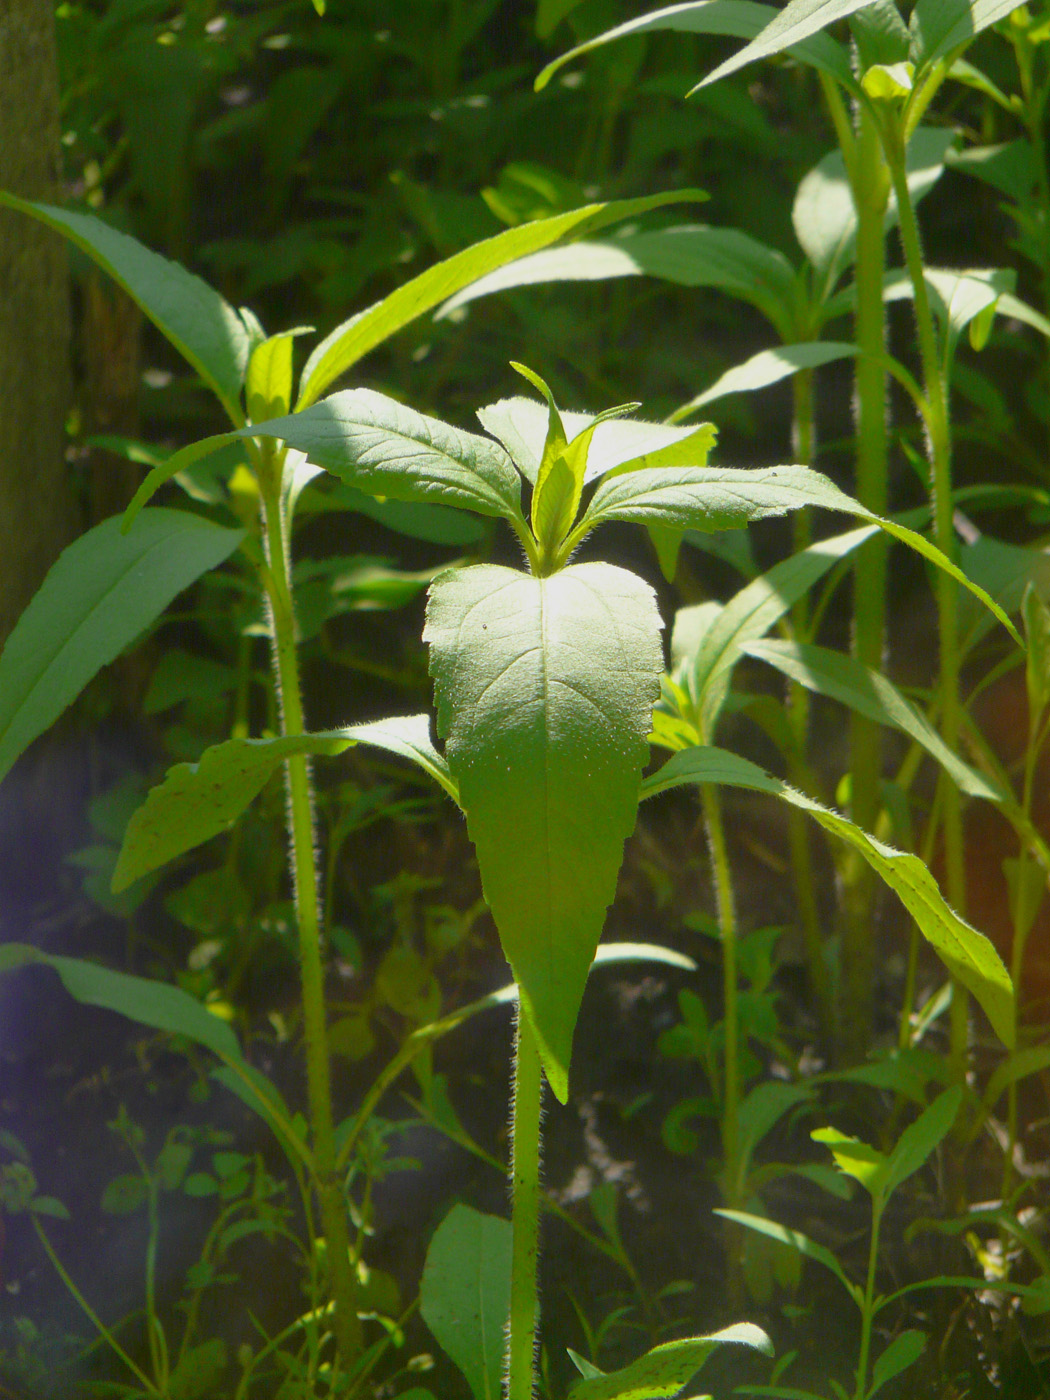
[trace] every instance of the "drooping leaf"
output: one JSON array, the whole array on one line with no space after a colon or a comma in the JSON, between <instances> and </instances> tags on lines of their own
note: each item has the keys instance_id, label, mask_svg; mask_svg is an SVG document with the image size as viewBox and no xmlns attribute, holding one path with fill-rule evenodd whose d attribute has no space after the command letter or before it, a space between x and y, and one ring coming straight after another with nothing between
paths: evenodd
<instances>
[{"instance_id":1,"label":"drooping leaf","mask_svg":"<svg viewBox=\"0 0 1050 1400\"><path fill-rule=\"evenodd\" d=\"M742 649L748 654L763 660L810 690L838 700L878 723L894 728L913 739L940 764L964 793L998 803L1009 797L989 779L961 759L946 745L927 718L883 675L846 654L811 644L799 644L775 640L756 640L744 644Z\"/></svg>"},{"instance_id":2,"label":"drooping leaf","mask_svg":"<svg viewBox=\"0 0 1050 1400\"><path fill-rule=\"evenodd\" d=\"M812 44L814 38L829 25L848 17L869 4L872 0L790 0L746 47L721 64L697 86L704 87L756 61L789 50L801 59L819 67L812 57L812 50L800 52L801 45L807 41ZM832 74L842 82L840 71ZM842 86L851 86L847 80Z\"/></svg>"},{"instance_id":3,"label":"drooping leaf","mask_svg":"<svg viewBox=\"0 0 1050 1400\"><path fill-rule=\"evenodd\" d=\"M507 263L566 238L585 234L670 203L696 202L708 198L702 191L678 190L640 198L588 205L576 210L516 226L465 249L420 274L371 307L338 326L314 350L303 370L297 409L308 408L341 375L360 358L423 313L441 304L469 283Z\"/></svg>"},{"instance_id":4,"label":"drooping leaf","mask_svg":"<svg viewBox=\"0 0 1050 1400\"><path fill-rule=\"evenodd\" d=\"M956 50L960 50L982 31L1005 18L1018 7L1017 0L917 0L909 23L914 39L913 60L926 69Z\"/></svg>"},{"instance_id":5,"label":"drooping leaf","mask_svg":"<svg viewBox=\"0 0 1050 1400\"><path fill-rule=\"evenodd\" d=\"M498 566L483 565L447 573L432 584L425 631L438 707L438 725L477 853L484 889L555 1094L566 1101L573 1030L587 974L615 888L625 840L633 826L652 707L658 696L662 661L659 620L651 588L633 575L608 564L580 564L540 579Z\"/></svg>"},{"instance_id":6,"label":"drooping leaf","mask_svg":"<svg viewBox=\"0 0 1050 1400\"><path fill-rule=\"evenodd\" d=\"M0 202L42 222L76 244L131 297L218 396L232 421L238 426L245 421L239 398L249 362L250 338L242 319L210 286L178 264L154 252L95 217L21 199L0 190Z\"/></svg>"},{"instance_id":7,"label":"drooping leaf","mask_svg":"<svg viewBox=\"0 0 1050 1400\"><path fill-rule=\"evenodd\" d=\"M826 829L854 848L894 891L949 970L977 999L1003 1043L1010 1049L1015 1039L1015 997L1009 974L992 942L964 921L947 905L926 865L918 857L895 850L857 827L854 823L791 788L751 762L724 750L704 746L675 753L659 771L642 780L642 798L688 783L713 783L743 787L774 795L805 812Z\"/></svg>"},{"instance_id":8,"label":"drooping leaf","mask_svg":"<svg viewBox=\"0 0 1050 1400\"><path fill-rule=\"evenodd\" d=\"M372 745L416 762L456 800L456 789L444 761L430 743L428 715L419 715L297 736L266 739L232 739L207 749L197 764L180 764L170 769L164 781L155 788L129 822L113 878L113 891L120 892L140 877L226 830L257 795L286 758L299 754L336 755L357 742Z\"/></svg>"},{"instance_id":9,"label":"drooping leaf","mask_svg":"<svg viewBox=\"0 0 1050 1400\"><path fill-rule=\"evenodd\" d=\"M228 432L201 439L178 450L149 472L137 489L125 511L122 522L122 530L127 533L149 501L164 484L197 463L214 456L222 449L231 445L240 448L235 432Z\"/></svg>"},{"instance_id":10,"label":"drooping leaf","mask_svg":"<svg viewBox=\"0 0 1050 1400\"><path fill-rule=\"evenodd\" d=\"M187 992L173 985L115 971L81 959L52 955L29 945L9 943L0 948L0 974L35 964L47 966L57 972L67 991L77 1002L117 1012L139 1024L186 1037L208 1048L224 1059L240 1061L241 1056L236 1037L230 1026Z\"/></svg>"},{"instance_id":11,"label":"drooping leaf","mask_svg":"<svg viewBox=\"0 0 1050 1400\"><path fill-rule=\"evenodd\" d=\"M399 501L424 502L474 510L483 515L520 519L520 479L507 455L497 443L426 416L382 394L366 389L342 391L298 413L252 426L243 435L276 437L358 490Z\"/></svg>"},{"instance_id":12,"label":"drooping leaf","mask_svg":"<svg viewBox=\"0 0 1050 1400\"><path fill-rule=\"evenodd\" d=\"M781 381L803 369L811 369L858 354L858 347L848 343L816 341L786 345L760 352L727 371L707 389L676 410L672 418L676 422L717 399L734 393L755 391Z\"/></svg>"},{"instance_id":13,"label":"drooping leaf","mask_svg":"<svg viewBox=\"0 0 1050 1400\"><path fill-rule=\"evenodd\" d=\"M738 230L699 225L679 225L661 230L621 236L613 240L580 242L530 255L466 286L440 308L439 317L480 297L517 287L561 281L601 280L645 274L688 287L714 287L757 307L786 338L790 338L796 273L785 255ZM724 0L705 0L720 5Z\"/></svg>"},{"instance_id":14,"label":"drooping leaf","mask_svg":"<svg viewBox=\"0 0 1050 1400\"><path fill-rule=\"evenodd\" d=\"M509 1220L484 1214L461 1204L452 1208L436 1231L428 1248L420 1292L420 1313L438 1342L467 1378L475 1400L500 1400L505 1337L510 1308L512 1230Z\"/></svg>"},{"instance_id":15,"label":"drooping leaf","mask_svg":"<svg viewBox=\"0 0 1050 1400\"><path fill-rule=\"evenodd\" d=\"M746 0L693 0L693 2L668 6L615 27L577 46L546 66L535 81L536 90L542 89L560 68L591 50L625 37L660 30L728 35L735 38L753 39L763 33L777 15L775 7ZM817 33L818 25L806 35L801 33L787 41L793 56L832 76L844 86L851 89L855 86L846 51L826 35Z\"/></svg>"},{"instance_id":16,"label":"drooping leaf","mask_svg":"<svg viewBox=\"0 0 1050 1400\"><path fill-rule=\"evenodd\" d=\"M608 519L707 531L740 528L751 520L780 515L809 505L836 510L875 524L932 562L983 602L1021 646L1020 636L1006 613L983 589L969 580L929 539L893 520L878 517L843 492L823 475L797 464L750 470L717 467L699 471L686 468L638 471L600 483L572 538L583 535Z\"/></svg>"},{"instance_id":17,"label":"drooping leaf","mask_svg":"<svg viewBox=\"0 0 1050 1400\"><path fill-rule=\"evenodd\" d=\"M773 1354L772 1344L763 1330L750 1323L739 1323L707 1336L687 1338L659 1344L629 1365L615 1372L579 1379L569 1392L570 1400L663 1400L678 1393L703 1365L713 1351L724 1344L742 1344L756 1349L768 1356Z\"/></svg>"},{"instance_id":18,"label":"drooping leaf","mask_svg":"<svg viewBox=\"0 0 1050 1400\"><path fill-rule=\"evenodd\" d=\"M159 617L175 596L230 555L243 539L243 531L225 529L189 512L158 509L144 512L131 534L122 534L120 517L114 517L86 532L62 553L13 630L0 657L0 779L34 738L45 731L100 669L109 663Z\"/></svg>"},{"instance_id":19,"label":"drooping leaf","mask_svg":"<svg viewBox=\"0 0 1050 1400\"><path fill-rule=\"evenodd\" d=\"M734 1210L718 1208L714 1213L726 1219L731 1220L790 1247L806 1257L820 1263L836 1276L853 1297L854 1289L834 1254L827 1248L814 1241L799 1231L790 1229L776 1222L744 1212Z\"/></svg>"},{"instance_id":20,"label":"drooping leaf","mask_svg":"<svg viewBox=\"0 0 1050 1400\"><path fill-rule=\"evenodd\" d=\"M747 642L763 636L829 570L871 537L876 527L868 526L820 541L782 561L739 591L711 620L711 625L694 639L689 636L685 626L679 633L679 620L689 609L678 611L672 636L672 659L675 678L685 685L694 703L700 705L709 733L727 690L730 672Z\"/></svg>"}]
</instances>

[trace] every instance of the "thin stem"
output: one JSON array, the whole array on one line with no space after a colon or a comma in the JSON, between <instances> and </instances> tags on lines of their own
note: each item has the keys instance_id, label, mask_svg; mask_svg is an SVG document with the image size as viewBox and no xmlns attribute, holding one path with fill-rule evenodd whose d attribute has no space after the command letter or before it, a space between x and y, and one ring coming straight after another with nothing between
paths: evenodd
<instances>
[{"instance_id":1,"label":"thin stem","mask_svg":"<svg viewBox=\"0 0 1050 1400\"><path fill-rule=\"evenodd\" d=\"M102 1338L136 1378L149 1396L161 1397L161 1391L134 1362L94 1311L65 1268L50 1242L37 1217L32 1215L33 1226L50 1261L67 1289Z\"/></svg>"},{"instance_id":2,"label":"thin stem","mask_svg":"<svg viewBox=\"0 0 1050 1400\"><path fill-rule=\"evenodd\" d=\"M867 1379L873 1321L875 1314L874 1294L882 1208L882 1203L877 1199L873 1199L873 1219L866 1285L862 1309L862 1327L858 1361L855 1400L864 1400L867 1393Z\"/></svg>"},{"instance_id":3,"label":"thin stem","mask_svg":"<svg viewBox=\"0 0 1050 1400\"><path fill-rule=\"evenodd\" d=\"M737 966L737 925L731 875L725 838L720 793L714 784L703 784L700 790L707 833L723 958L724 1052L722 1119L722 1139L724 1162L724 1193L728 1207L736 1208L741 1204L742 1184L739 1179L739 1112L740 1090L738 979Z\"/></svg>"},{"instance_id":4,"label":"thin stem","mask_svg":"<svg viewBox=\"0 0 1050 1400\"><path fill-rule=\"evenodd\" d=\"M335 1309L335 1334L344 1363L349 1364L362 1349L362 1331L356 1308L357 1281L349 1253L349 1237L344 1190L337 1175L326 1024L320 912L311 784L307 759L297 755L286 762L292 876L298 923L308 1100L322 1226L326 1241L329 1281ZM263 493L268 567L266 572L271 615L274 668L281 705L282 734L302 735L304 726L299 678L294 609L291 592L286 521L281 502L279 480L272 484L265 481Z\"/></svg>"},{"instance_id":5,"label":"thin stem","mask_svg":"<svg viewBox=\"0 0 1050 1400\"><path fill-rule=\"evenodd\" d=\"M884 147L898 206L900 236L912 289L928 412L926 420L930 473L930 488L935 543L950 560L955 558L951 466L951 442L947 388L939 357L936 329L925 279L921 238L907 181L904 144L891 129L884 133ZM942 737L951 750L958 747L961 719L959 692L960 661L957 608L957 583L943 571L937 571L936 594L939 629L939 682ZM961 797L957 787L942 774L946 879L948 899L960 914L965 915L966 894ZM964 1077L968 1050L968 995L958 983L953 988L951 1015L951 1057L957 1077Z\"/></svg>"},{"instance_id":6,"label":"thin stem","mask_svg":"<svg viewBox=\"0 0 1050 1400\"><path fill-rule=\"evenodd\" d=\"M507 1400L532 1400L534 1394L539 1311L537 1281L540 1204L540 1159L542 1092L542 1070L536 1042L526 1013L519 1005L516 1018L511 1177L512 1195L512 1260L510 1316L507 1343Z\"/></svg>"},{"instance_id":7,"label":"thin stem","mask_svg":"<svg viewBox=\"0 0 1050 1400\"><path fill-rule=\"evenodd\" d=\"M855 378L857 431L856 494L862 505L880 516L887 510L887 396L885 368L884 251L884 221L890 182L872 115L861 109L853 153L851 186L858 219L856 268L856 340L860 349ZM869 1044L874 976L874 943L870 921L875 892L873 873L861 860L849 859L844 882L844 922L840 1042L847 1059L860 1058ZM880 534L858 549L854 565L854 658L877 671L883 668L885 641L887 554L886 538ZM872 830L878 814L882 756L881 727L854 711L850 717L851 816L863 829Z\"/></svg>"}]
</instances>

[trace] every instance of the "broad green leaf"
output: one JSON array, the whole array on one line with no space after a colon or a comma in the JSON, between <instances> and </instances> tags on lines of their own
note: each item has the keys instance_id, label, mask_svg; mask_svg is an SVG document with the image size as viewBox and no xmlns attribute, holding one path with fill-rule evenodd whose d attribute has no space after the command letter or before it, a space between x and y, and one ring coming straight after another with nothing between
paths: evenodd
<instances>
[{"instance_id":1,"label":"broad green leaf","mask_svg":"<svg viewBox=\"0 0 1050 1400\"><path fill-rule=\"evenodd\" d=\"M802 60L814 63L809 53L799 52L799 46L816 36L829 25L848 17L869 4L872 0L791 0L745 48L721 64L697 86L704 87L756 61L791 49ZM837 72L832 75L842 80Z\"/></svg>"},{"instance_id":2,"label":"broad green leaf","mask_svg":"<svg viewBox=\"0 0 1050 1400\"><path fill-rule=\"evenodd\" d=\"M857 217L852 193L841 153L834 151L822 159L800 182L792 209L793 226L800 245L817 272L822 295L827 297L844 271L854 261L856 249ZM914 204L918 204L934 186L943 173L948 155L957 138L951 129L919 127L909 141L906 156L907 183ZM889 190L883 222L886 233L897 224L898 214L895 194Z\"/></svg>"},{"instance_id":3,"label":"broad green leaf","mask_svg":"<svg viewBox=\"0 0 1050 1400\"><path fill-rule=\"evenodd\" d=\"M51 955L29 945L10 943L0 948L0 974L25 966L39 964L52 968L59 976L68 993L78 1002L117 1012L131 1020L155 1029L182 1035L208 1048L225 1060L240 1061L241 1056L236 1037L230 1026L187 992L173 985L114 971L81 959Z\"/></svg>"},{"instance_id":4,"label":"broad green leaf","mask_svg":"<svg viewBox=\"0 0 1050 1400\"><path fill-rule=\"evenodd\" d=\"M848 343L815 341L786 345L760 352L741 364L727 371L707 389L676 410L671 419L676 422L717 399L734 393L755 391L781 381L803 369L811 369L858 354L858 347Z\"/></svg>"},{"instance_id":5,"label":"broad green leaf","mask_svg":"<svg viewBox=\"0 0 1050 1400\"><path fill-rule=\"evenodd\" d=\"M739 528L754 520L783 514L809 505L840 511L876 525L924 556L985 604L1018 644L1023 646L1019 634L1003 609L981 588L969 580L930 540L895 521L875 516L821 474L796 464L751 470L724 468L697 470L678 468L634 472L601 482L571 539L575 540L607 520L632 521L648 525L654 523L674 528L712 531Z\"/></svg>"},{"instance_id":6,"label":"broad green leaf","mask_svg":"<svg viewBox=\"0 0 1050 1400\"><path fill-rule=\"evenodd\" d=\"M395 290L389 296L335 328L313 351L303 371L297 408L301 410L314 403L336 379L372 349L425 312L436 307L471 282L505 264L568 237L577 237L670 203L696 202L708 198L703 192L686 189L633 199L588 205L566 213L509 228L442 261Z\"/></svg>"},{"instance_id":7,"label":"broad green leaf","mask_svg":"<svg viewBox=\"0 0 1050 1400\"><path fill-rule=\"evenodd\" d=\"M653 276L686 287L714 287L756 306L787 339L792 335L791 324L796 295L796 272L785 256L741 231L701 225L678 225L663 230L625 235L605 241L580 242L528 256L466 286L439 309L439 316L486 295L523 286L560 281L599 280L629 276ZM724 0L706 0L717 5Z\"/></svg>"},{"instance_id":8,"label":"broad green leaf","mask_svg":"<svg viewBox=\"0 0 1050 1400\"><path fill-rule=\"evenodd\" d=\"M357 743L378 747L416 762L456 800L456 789L444 761L429 739L429 716L419 715L297 736L266 739L232 739L207 749L197 764L179 764L170 769L164 781L155 788L129 822L113 878L113 891L120 892L140 877L226 830L258 794L278 767L288 758L298 754L334 755Z\"/></svg>"},{"instance_id":9,"label":"broad green leaf","mask_svg":"<svg viewBox=\"0 0 1050 1400\"><path fill-rule=\"evenodd\" d=\"M20 199L0 190L0 202L44 223L76 244L131 297L218 396L231 420L238 426L246 420L239 400L249 360L250 338L241 317L213 288L180 266L94 217Z\"/></svg>"},{"instance_id":10,"label":"broad green leaf","mask_svg":"<svg viewBox=\"0 0 1050 1400\"><path fill-rule=\"evenodd\" d=\"M458 510L416 502L407 502L378 499L329 477L329 490L311 492L300 500L299 515L307 512L351 510L359 513L398 533L442 545L457 546L476 543L483 537L485 526L473 516Z\"/></svg>"},{"instance_id":11,"label":"broad green leaf","mask_svg":"<svg viewBox=\"0 0 1050 1400\"><path fill-rule=\"evenodd\" d=\"M888 1157L884 1190L886 1198L892 1194L904 1181L921 1167L948 1133L954 1123L962 1098L962 1086L955 1085L943 1093L912 1123L904 1130Z\"/></svg>"},{"instance_id":12,"label":"broad green leaf","mask_svg":"<svg viewBox=\"0 0 1050 1400\"><path fill-rule=\"evenodd\" d=\"M776 640L756 640L741 647L748 654L762 660L812 691L837 700L878 723L894 728L913 739L940 764L963 792L998 804L1010 798L995 783L963 761L946 745L927 718L883 675L846 654L811 644L798 644Z\"/></svg>"},{"instance_id":13,"label":"broad green leaf","mask_svg":"<svg viewBox=\"0 0 1050 1400\"><path fill-rule=\"evenodd\" d=\"M718 1208L714 1213L791 1247L804 1256L820 1263L836 1276L853 1297L854 1288L832 1252L799 1231L790 1229L775 1222L747 1213L734 1210Z\"/></svg>"},{"instance_id":14,"label":"broad green leaf","mask_svg":"<svg viewBox=\"0 0 1050 1400\"><path fill-rule=\"evenodd\" d=\"M917 1329L908 1329L897 1335L883 1351L874 1363L870 1387L867 1392L867 1400L871 1399L882 1387L917 1361L925 1351L926 1343L926 1335Z\"/></svg>"},{"instance_id":15,"label":"broad green leaf","mask_svg":"<svg viewBox=\"0 0 1050 1400\"><path fill-rule=\"evenodd\" d=\"M672 638L672 660L675 678L686 688L694 704L699 705L709 733L726 694L730 672L747 642L763 636L809 589L835 565L871 537L877 527L868 526L823 540L779 563L739 591L700 634L691 635L686 618L692 609L680 610L676 616ZM681 632L678 619L684 619Z\"/></svg>"},{"instance_id":16,"label":"broad green leaf","mask_svg":"<svg viewBox=\"0 0 1050 1400\"><path fill-rule=\"evenodd\" d=\"M853 847L897 895L951 973L975 996L1003 1043L1010 1049L1015 1041L1015 997L1009 974L992 942L964 921L947 905L926 865L915 856L890 848L846 819L793 789L749 761L719 748L703 747L675 753L660 770L644 779L640 791L643 798L689 783L715 783L746 788L776 796L807 813L823 827Z\"/></svg>"},{"instance_id":17,"label":"broad green leaf","mask_svg":"<svg viewBox=\"0 0 1050 1400\"><path fill-rule=\"evenodd\" d=\"M947 162L952 169L968 174L990 185L1018 204L1027 203L1038 176L1037 166L1033 151L1028 141L1022 138L1009 143L974 147L949 153Z\"/></svg>"},{"instance_id":18,"label":"broad green leaf","mask_svg":"<svg viewBox=\"0 0 1050 1400\"><path fill-rule=\"evenodd\" d=\"M684 428L617 417L597 423L588 449L584 485L612 473L675 465L703 466L716 437L716 430L711 423ZM547 434L547 407L532 399L517 397L496 402L477 411L483 427L503 444L525 478L535 484ZM595 415L561 410L560 417L568 440L576 440L597 421Z\"/></svg>"},{"instance_id":19,"label":"broad green leaf","mask_svg":"<svg viewBox=\"0 0 1050 1400\"><path fill-rule=\"evenodd\" d=\"M887 1166L887 1159L881 1152L855 1137L847 1135L832 1127L812 1131L810 1135L812 1140L828 1147L840 1172L859 1182L873 1197L879 1195Z\"/></svg>"},{"instance_id":20,"label":"broad green leaf","mask_svg":"<svg viewBox=\"0 0 1050 1400\"><path fill-rule=\"evenodd\" d=\"M498 444L421 414L378 392L359 389L340 392L306 410L244 429L242 436L271 436L282 440L357 490L400 501L425 502L470 509L484 515L520 519L520 480L510 459Z\"/></svg>"},{"instance_id":21,"label":"broad green leaf","mask_svg":"<svg viewBox=\"0 0 1050 1400\"><path fill-rule=\"evenodd\" d=\"M509 1220L484 1214L462 1204L453 1207L435 1232L428 1249L420 1289L420 1312L431 1332L468 1381L475 1400L500 1400L505 1340L510 1307L512 1229Z\"/></svg>"},{"instance_id":22,"label":"broad green leaf","mask_svg":"<svg viewBox=\"0 0 1050 1400\"><path fill-rule=\"evenodd\" d=\"M545 1070L557 1097L565 1103L573 1032L585 981L615 889L625 839L634 826L641 769L662 667L661 626L652 590L636 576L611 565L587 563L539 579L501 566L482 565L447 573L432 584L424 640L428 643L438 709L438 727L475 846L485 894L538 1041Z\"/></svg>"},{"instance_id":23,"label":"broad green leaf","mask_svg":"<svg viewBox=\"0 0 1050 1400\"><path fill-rule=\"evenodd\" d=\"M724 1344L742 1344L756 1349L768 1356L773 1354L772 1343L761 1329L749 1323L739 1323L707 1336L686 1338L657 1345L631 1364L615 1372L578 1380L569 1393L570 1400L661 1400L676 1395L694 1376L714 1350Z\"/></svg>"},{"instance_id":24,"label":"broad green leaf","mask_svg":"<svg viewBox=\"0 0 1050 1400\"><path fill-rule=\"evenodd\" d=\"M926 69L964 46L985 29L1005 18L1018 7L1017 0L917 0L910 22L914 42L913 59Z\"/></svg>"},{"instance_id":25,"label":"broad green leaf","mask_svg":"<svg viewBox=\"0 0 1050 1400\"><path fill-rule=\"evenodd\" d=\"M13 630L0 657L0 779L29 744L46 730L102 667L114 659L159 617L175 596L230 555L243 540L243 531L223 529L189 512L156 509L144 513L132 533L122 534L120 518L114 517L86 532L62 553Z\"/></svg>"},{"instance_id":26,"label":"broad green leaf","mask_svg":"<svg viewBox=\"0 0 1050 1400\"><path fill-rule=\"evenodd\" d=\"M774 7L745 0L695 0L663 8L620 25L580 44L545 67L535 81L536 90L542 89L560 68L591 50L625 37L661 30L728 35L735 38L752 39L765 32L778 13ZM855 88L847 52L827 35L816 33L819 23L807 35L800 33L788 41L793 56L828 74L850 90Z\"/></svg>"}]
</instances>

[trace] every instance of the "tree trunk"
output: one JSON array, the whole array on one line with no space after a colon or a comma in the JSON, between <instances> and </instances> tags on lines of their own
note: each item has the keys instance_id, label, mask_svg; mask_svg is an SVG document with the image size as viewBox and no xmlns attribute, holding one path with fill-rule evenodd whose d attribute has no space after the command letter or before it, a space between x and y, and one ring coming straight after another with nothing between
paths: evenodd
<instances>
[{"instance_id":1,"label":"tree trunk","mask_svg":"<svg viewBox=\"0 0 1050 1400\"><path fill-rule=\"evenodd\" d=\"M64 423L70 400L69 303L66 255L62 240L21 215L0 208L0 645L5 639L57 555L77 531L77 508L64 453ZM58 184L59 104L53 0L0 0L0 186L23 197L56 200Z\"/></svg>"}]
</instances>

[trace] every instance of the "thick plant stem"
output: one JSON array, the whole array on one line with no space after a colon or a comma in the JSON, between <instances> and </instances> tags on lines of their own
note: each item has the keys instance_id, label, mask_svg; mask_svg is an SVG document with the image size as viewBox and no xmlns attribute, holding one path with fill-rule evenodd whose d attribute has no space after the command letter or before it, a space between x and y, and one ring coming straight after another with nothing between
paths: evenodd
<instances>
[{"instance_id":1,"label":"thick plant stem","mask_svg":"<svg viewBox=\"0 0 1050 1400\"><path fill-rule=\"evenodd\" d=\"M885 354L884 273L884 220L890 181L872 118L862 109L853 153L852 190L858 218L856 265L856 340L860 350L855 373L857 430L856 497L868 509L882 516L887 508L887 393L882 358ZM874 948L871 920L875 886L873 871L860 859L850 859L845 868L839 1050L846 1060L861 1059L869 1043L873 1004ZM859 548L854 565L854 618L853 655L861 663L878 671L884 666L887 554L882 535ZM850 718L851 817L862 829L873 830L878 814L882 755L880 727L871 720L852 711Z\"/></svg>"},{"instance_id":2,"label":"thick plant stem","mask_svg":"<svg viewBox=\"0 0 1050 1400\"><path fill-rule=\"evenodd\" d=\"M822 1032L829 1041L834 1033L834 1008L825 963L810 840L810 825L802 812L792 807L788 814L789 853L802 931L811 991L818 1006ZM815 450L815 419L812 369L796 374L793 381L794 410L792 427L793 461L812 467ZM788 709L794 736L796 758L792 766L792 781L805 791L809 785L805 778L810 708L809 691L799 683L791 682L788 693ZM792 608L792 624L795 640L802 642L810 640L809 598L804 594ZM793 550L797 555L811 543L810 511L797 511L793 518Z\"/></svg>"},{"instance_id":3,"label":"thick plant stem","mask_svg":"<svg viewBox=\"0 0 1050 1400\"><path fill-rule=\"evenodd\" d=\"M286 766L292 876L298 927L308 1101L322 1227L326 1242L326 1264L334 1309L336 1341L344 1366L350 1366L362 1350L362 1332L356 1304L356 1277L349 1253L349 1233L344 1189L335 1169L336 1162L326 1024L320 911L310 775L305 756L288 759ZM295 736L304 732L286 526L279 485L263 491L268 563L267 590L271 608L273 657L281 704L282 734Z\"/></svg>"},{"instance_id":4,"label":"thick plant stem","mask_svg":"<svg viewBox=\"0 0 1050 1400\"><path fill-rule=\"evenodd\" d=\"M507 1400L532 1400L535 1390L535 1368L539 1311L537 1290L540 1202L540 1160L542 1092L542 1070L537 1046L526 1012L519 1006L516 1019L515 1060L512 1130L512 1249L511 1302L507 1344Z\"/></svg>"},{"instance_id":5,"label":"thick plant stem","mask_svg":"<svg viewBox=\"0 0 1050 1400\"><path fill-rule=\"evenodd\" d=\"M927 407L926 422L930 468L930 491L935 543L950 561L956 556L952 493L950 428L947 389L938 351L937 335L924 274L920 234L906 178L905 152L902 141L893 148L892 135L886 151L898 205L900 237L912 288ZM961 722L959 691L959 654L956 581L940 569L935 580L939 631L939 691L942 738L953 751L958 745ZM956 785L942 774L944 845L948 901L965 917L966 893L961 795ZM951 1059L957 1078L965 1076L968 1051L968 994L957 981L953 986L951 1013Z\"/></svg>"}]
</instances>

